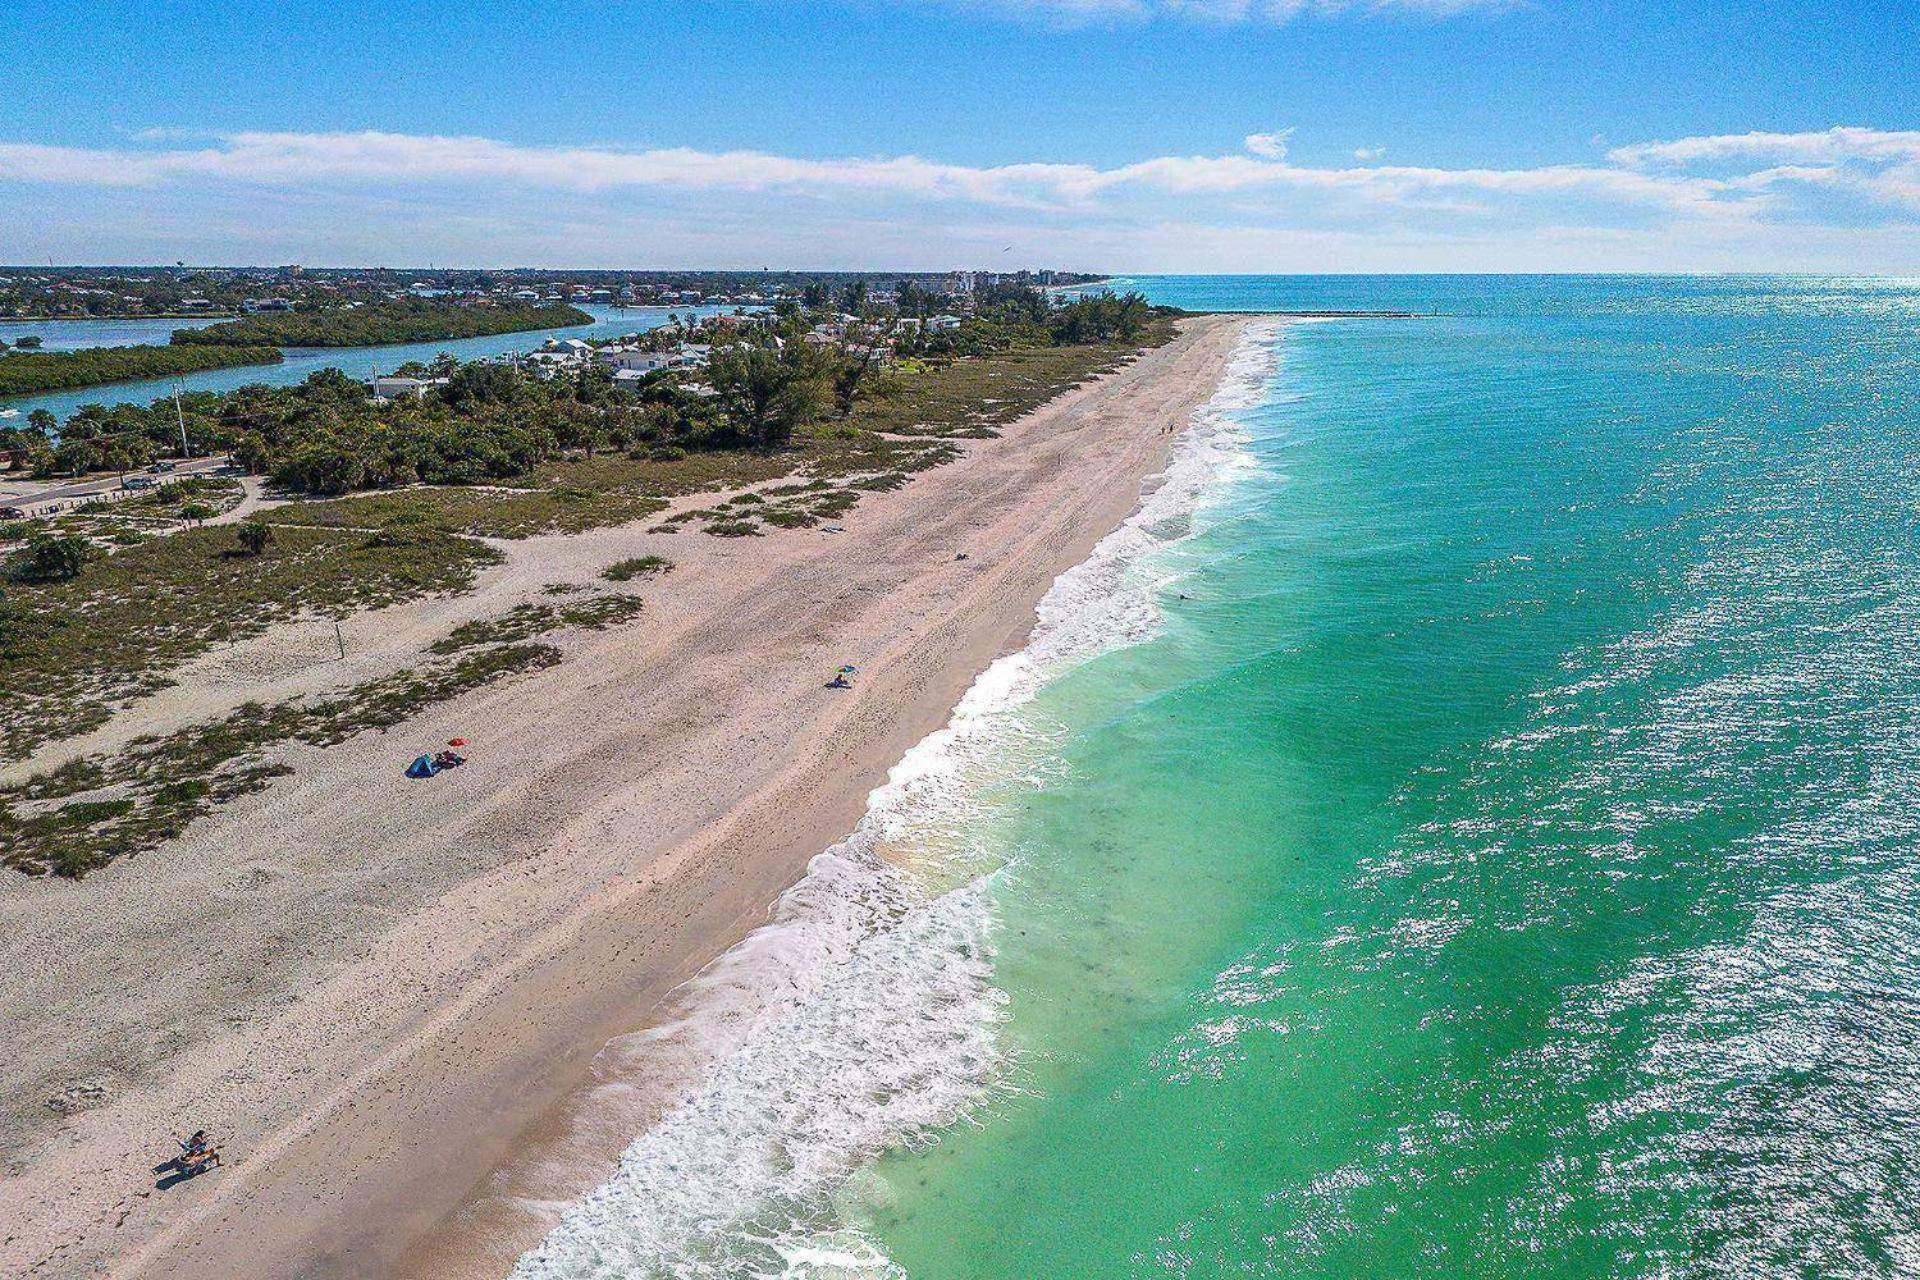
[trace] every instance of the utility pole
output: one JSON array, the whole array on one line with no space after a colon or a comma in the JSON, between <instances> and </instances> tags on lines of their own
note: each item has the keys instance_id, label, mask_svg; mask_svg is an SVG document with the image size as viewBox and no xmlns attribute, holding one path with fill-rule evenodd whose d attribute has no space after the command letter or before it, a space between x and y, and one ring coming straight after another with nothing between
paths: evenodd
<instances>
[{"instance_id":1,"label":"utility pole","mask_svg":"<svg viewBox=\"0 0 1920 1280\"><path fill-rule=\"evenodd\" d=\"M191 456L181 400L181 393L183 385L183 379L176 379L173 395L179 429L182 457L186 458Z\"/></svg>"}]
</instances>

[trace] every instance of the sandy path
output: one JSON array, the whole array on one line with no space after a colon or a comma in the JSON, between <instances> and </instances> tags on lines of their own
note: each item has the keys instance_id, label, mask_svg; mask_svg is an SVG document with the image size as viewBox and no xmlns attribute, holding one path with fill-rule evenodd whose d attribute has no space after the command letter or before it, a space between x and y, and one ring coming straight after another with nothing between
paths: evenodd
<instances>
[{"instance_id":1,"label":"sandy path","mask_svg":"<svg viewBox=\"0 0 1920 1280\"><path fill-rule=\"evenodd\" d=\"M838 537L803 530L743 541L629 531L545 540L528 554L542 581L587 580L612 559L653 550L678 562L668 579L640 585L649 611L625 628L569 639L561 666L435 707L411 724L324 750L288 750L296 775L231 805L173 844L74 884L13 879L0 883L0 1018L19 1031L0 1072L8 1176L0 1186L0 1273L32 1275L163 1274L177 1265L217 1277L385 1275L576 1089L608 1039L641 1025L674 987L754 926L811 855L850 829L893 760L941 722L977 671L1023 636L1045 587L1129 512L1175 426L1215 387L1240 325L1210 317L1117 374L1065 396L898 492L868 498ZM197 1123L227 1135L227 1170L159 1192L145 1169L165 1154L169 1131ZM398 769L415 751L458 733L473 740L470 766L422 785L403 782ZM822 691L823 674L843 660L864 668L852 695ZM77 1084L102 1090L63 1120L45 1099ZM420 609L420 636L383 634L391 651L441 633L450 619Z\"/></svg>"}]
</instances>

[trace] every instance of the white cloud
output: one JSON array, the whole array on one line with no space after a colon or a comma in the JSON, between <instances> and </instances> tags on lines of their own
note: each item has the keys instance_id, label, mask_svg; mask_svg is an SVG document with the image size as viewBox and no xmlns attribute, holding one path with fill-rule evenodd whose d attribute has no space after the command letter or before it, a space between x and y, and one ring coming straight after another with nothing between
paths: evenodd
<instances>
[{"instance_id":1,"label":"white cloud","mask_svg":"<svg viewBox=\"0 0 1920 1280\"><path fill-rule=\"evenodd\" d=\"M1723 181L1729 190L1778 192L1794 188L1821 189L1873 204L1920 209L1920 131L1886 131L1860 127L1837 127L1822 131L1706 135L1613 148L1607 156L1616 165L1649 172L1676 172L1687 168L1746 169Z\"/></svg>"},{"instance_id":2,"label":"white cloud","mask_svg":"<svg viewBox=\"0 0 1920 1280\"><path fill-rule=\"evenodd\" d=\"M387 203L408 209L381 215L396 244L433 243L494 219L505 242L533 244L534 226L594 225L617 229L679 221L690 243L805 247L836 226L888 226L874 248L949 241L951 220L991 216L1027 229L1004 244L1104 243L1173 224L1245 229L1249 246L1295 237L1367 237L1435 256L1439 245L1506 245L1556 226L1672 244L1743 244L1769 227L1915 228L1912 211L1920 209L1920 134L1845 128L1816 133L1724 135L1618 147L1593 163L1464 168L1378 163L1385 148L1361 148L1350 163L1321 166L1290 161L1291 129L1247 135L1241 154L1156 156L1110 167L1050 161L967 166L913 155L821 158L678 147L526 146L498 139L375 132L348 133L143 131L112 147L0 143L0 179L17 214L38 188L86 259L100 258L106 240L88 238L88 210L119 225L143 208L192 224L192 211L295 203L316 226ZM1568 232L1541 250L1558 253L1574 242ZM1878 244L1908 243L1889 233Z\"/></svg>"},{"instance_id":3,"label":"white cloud","mask_svg":"<svg viewBox=\"0 0 1920 1280\"><path fill-rule=\"evenodd\" d=\"M1699 136L1613 148L1607 155L1612 162L1625 166L1684 165L1733 160L1771 160L1777 162L1889 161L1920 160L1920 131L1886 131L1857 127L1836 127L1823 131L1790 133L1764 132Z\"/></svg>"},{"instance_id":4,"label":"white cloud","mask_svg":"<svg viewBox=\"0 0 1920 1280\"><path fill-rule=\"evenodd\" d=\"M1392 205L1437 192L1476 192L1513 197L1565 195L1699 212L1751 200L1750 190L1724 181L1622 167L1566 165L1504 170L1392 166L1321 168L1287 163L1286 131L1247 138L1256 155L1157 157L1107 169L1073 163L1017 163L993 166L957 165L914 156L812 159L749 151L709 152L686 148L529 147L492 139L378 132L338 133L247 132L217 136L202 146L99 149L0 143L0 179L118 187L215 180L246 184L511 184L592 192L638 187L704 192L777 192L826 198L851 196L976 203L1045 210L1082 210L1104 197L1139 195L1216 196L1314 191Z\"/></svg>"},{"instance_id":5,"label":"white cloud","mask_svg":"<svg viewBox=\"0 0 1920 1280\"><path fill-rule=\"evenodd\" d=\"M1295 132L1294 128L1291 127L1272 132L1250 134L1245 137L1243 145L1247 151L1261 157L1274 160L1281 160L1286 157L1291 136Z\"/></svg>"}]
</instances>

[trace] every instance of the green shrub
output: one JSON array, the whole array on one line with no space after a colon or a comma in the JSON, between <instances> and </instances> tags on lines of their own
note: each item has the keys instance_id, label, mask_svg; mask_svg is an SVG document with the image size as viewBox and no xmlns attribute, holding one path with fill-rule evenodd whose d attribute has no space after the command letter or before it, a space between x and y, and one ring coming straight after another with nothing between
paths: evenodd
<instances>
[{"instance_id":1,"label":"green shrub","mask_svg":"<svg viewBox=\"0 0 1920 1280\"><path fill-rule=\"evenodd\" d=\"M93 546L86 538L74 535L40 534L30 539L26 547L9 558L7 564L10 575L23 582L50 583L75 579L95 554Z\"/></svg>"},{"instance_id":2,"label":"green shrub","mask_svg":"<svg viewBox=\"0 0 1920 1280\"><path fill-rule=\"evenodd\" d=\"M609 565L601 575L609 581L624 582L639 576L666 572L673 567L671 560L659 555L647 555L621 560Z\"/></svg>"},{"instance_id":3,"label":"green shrub","mask_svg":"<svg viewBox=\"0 0 1920 1280\"><path fill-rule=\"evenodd\" d=\"M243 553L250 556L261 555L274 541L275 536L272 527L259 520L250 519L242 522L235 527L236 539Z\"/></svg>"}]
</instances>

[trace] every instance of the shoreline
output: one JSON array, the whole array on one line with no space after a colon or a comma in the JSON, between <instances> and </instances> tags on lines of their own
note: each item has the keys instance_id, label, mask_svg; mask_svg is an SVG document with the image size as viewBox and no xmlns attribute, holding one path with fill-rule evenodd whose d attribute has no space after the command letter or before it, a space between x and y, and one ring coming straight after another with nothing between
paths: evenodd
<instances>
[{"instance_id":1,"label":"shoreline","mask_svg":"<svg viewBox=\"0 0 1920 1280\"><path fill-rule=\"evenodd\" d=\"M185 1029L180 1047L32 1150L0 1196L13 1228L0 1261L33 1275L151 1274L186 1266L224 1275L501 1275L528 1241L518 1236L449 1268L434 1246L497 1169L588 1087L602 1046L649 1024L677 988L757 926L813 857L855 827L870 792L909 748L943 723L978 671L1022 640L1046 588L1130 513L1176 428L1213 392L1242 321L1210 318L1117 372L1073 390L899 492L875 496L837 538L802 531L736 544L627 530L555 541L555 556L665 549L681 563L636 627L587 638L560 668L430 710L404 732L420 737L479 729L475 766L431 793L366 787L399 748L374 736L316 754L286 786L242 801L174 846L61 891L110 917L214 902L232 913L236 965L262 940L240 930L278 929L274 997L257 1010L222 1008L232 974L170 973L169 939L110 936L89 916L66 943L108 972L106 988L52 987L63 1024L86 1027L89 1006L114 994L112 978L142 969L188 987L161 991ZM163 1195L137 1176L173 1118L187 1114L231 1134L229 1169ZM863 668L852 697L822 696L819 674L841 660ZM13 885L0 896L0 918L26 922L22 909L32 892ZM282 915L318 896L325 910Z\"/></svg>"},{"instance_id":2,"label":"shoreline","mask_svg":"<svg viewBox=\"0 0 1920 1280\"><path fill-rule=\"evenodd\" d=\"M514 1280L648 1274L758 1274L770 1261L846 1257L880 1273L887 1253L847 1206L889 1204L894 1190L880 1173L892 1152L917 1149L991 1116L1019 1070L999 1034L1007 1014L993 959L1004 924L994 903L1004 876L1020 877L1005 838L1009 796L1051 769L1059 742L1027 708L1051 686L1104 655L1150 642L1162 632L1160 555L1195 533L1195 522L1250 465L1236 415L1254 400L1272 370L1271 349L1245 328L1212 395L1174 432L1130 513L1048 586L1019 642L976 675L946 721L893 765L854 829L810 862L805 876L778 899L768 921L675 993L672 1019L605 1048L598 1086L550 1154L524 1160L529 1176L492 1184L485 1201L459 1223L461 1243L471 1248L497 1220L552 1226L512 1272ZM620 1133L618 1164L589 1186L556 1184L551 1171L611 1130ZM408 1274L497 1274L445 1265ZM665 1106L634 1107L633 1092Z\"/></svg>"}]
</instances>

